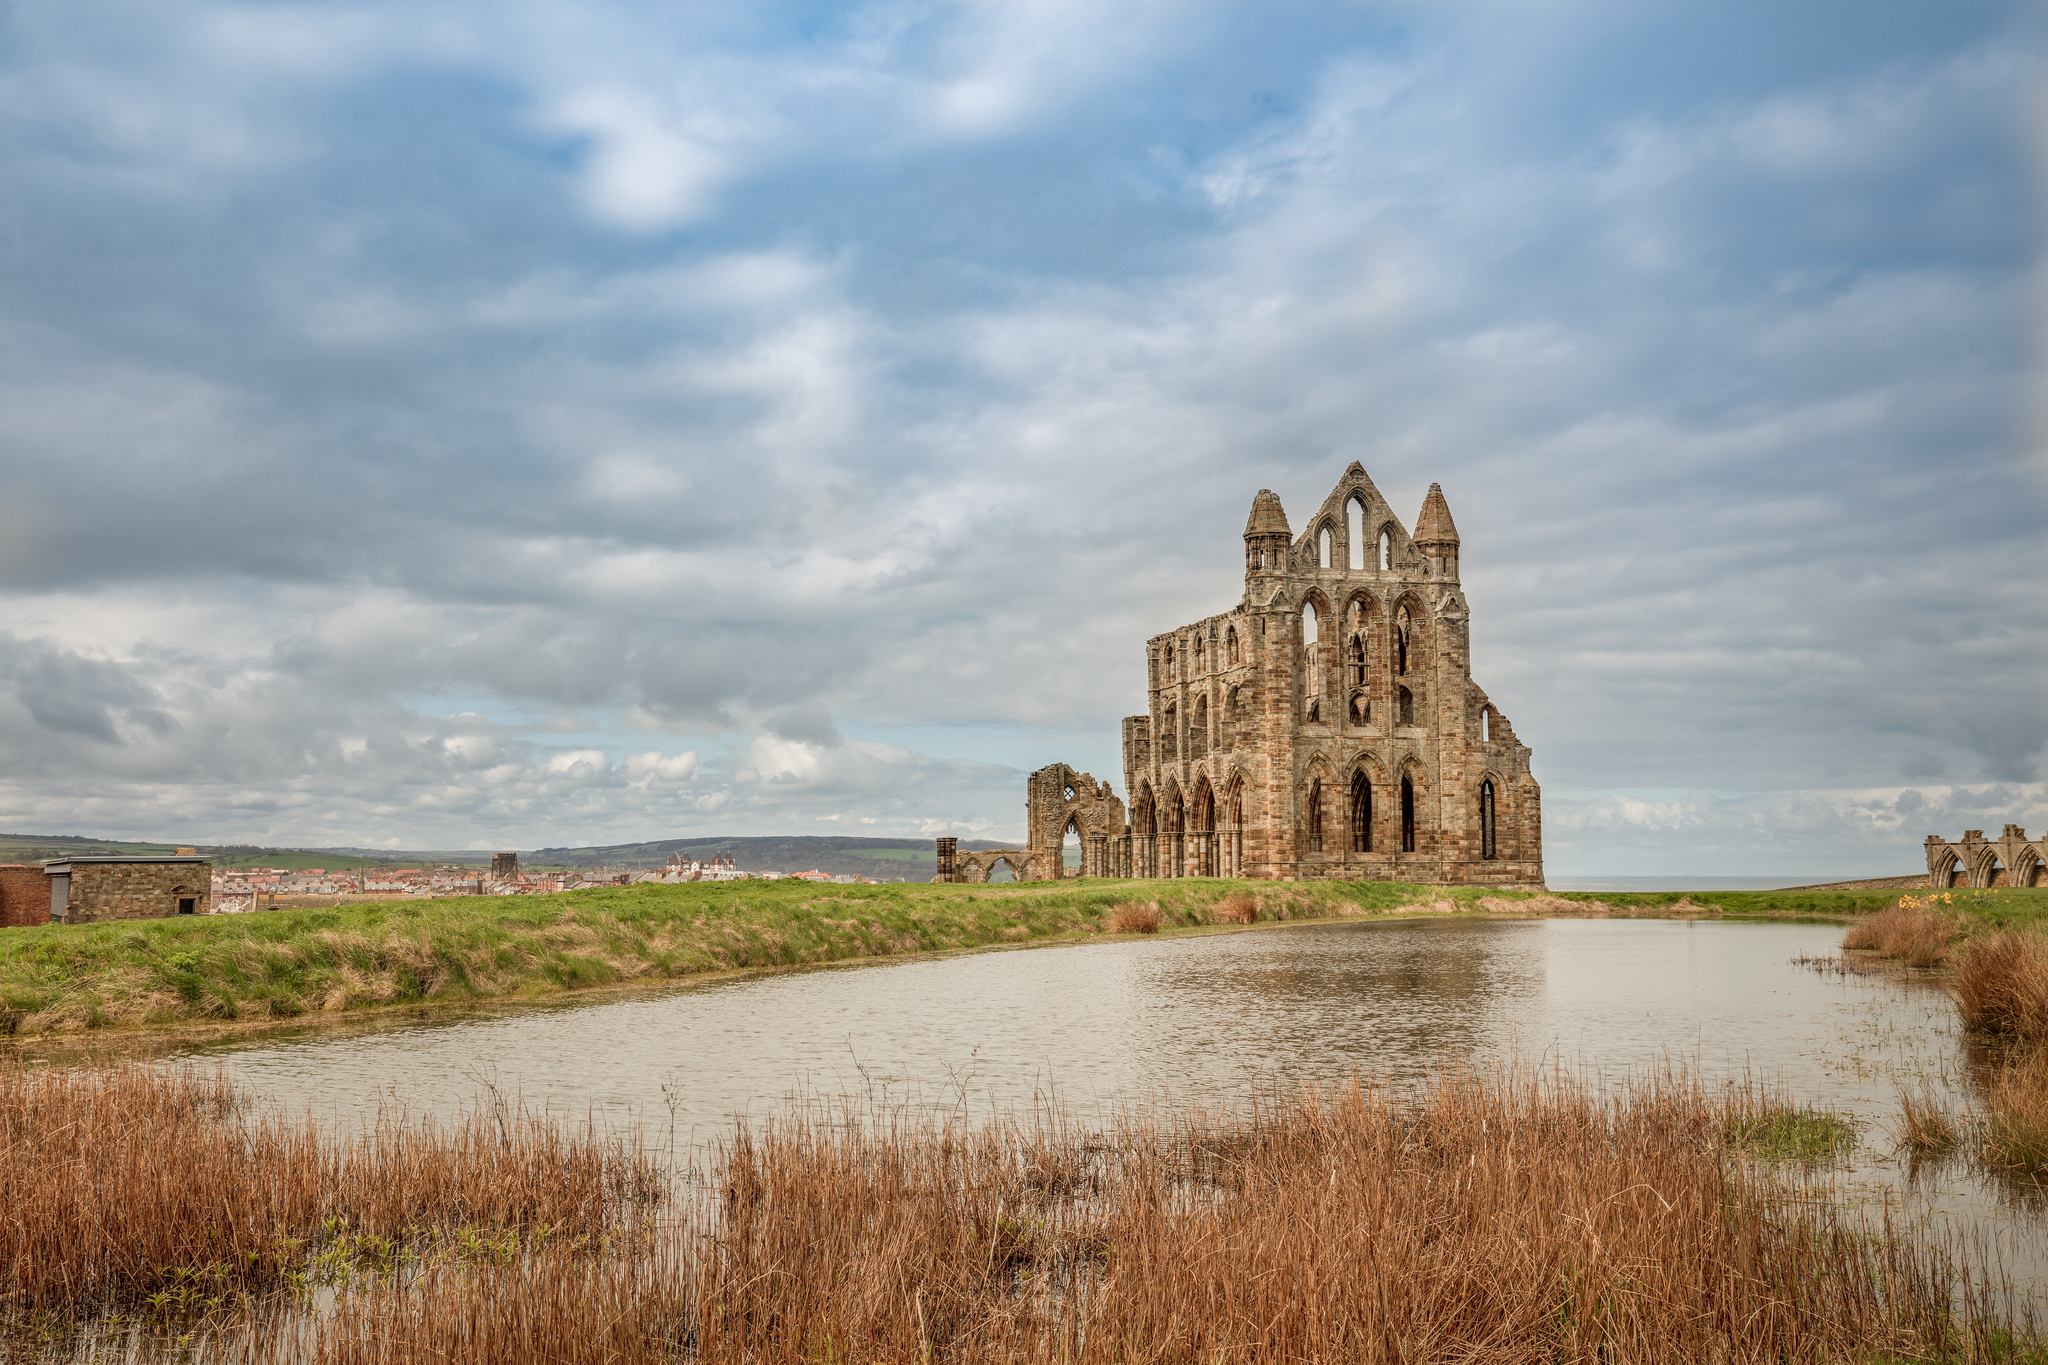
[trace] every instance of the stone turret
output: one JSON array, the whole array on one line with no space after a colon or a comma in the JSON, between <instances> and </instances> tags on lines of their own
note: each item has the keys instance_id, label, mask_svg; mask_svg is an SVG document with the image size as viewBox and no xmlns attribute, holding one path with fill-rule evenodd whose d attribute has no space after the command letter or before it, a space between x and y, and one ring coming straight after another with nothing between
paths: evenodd
<instances>
[{"instance_id":1,"label":"stone turret","mask_svg":"<svg viewBox=\"0 0 2048 1365\"><path fill-rule=\"evenodd\" d=\"M1292 534L1280 499L1270 489L1262 489L1254 497L1245 532L1247 578L1278 577L1284 573Z\"/></svg>"},{"instance_id":2,"label":"stone turret","mask_svg":"<svg viewBox=\"0 0 2048 1365\"><path fill-rule=\"evenodd\" d=\"M1459 536L1439 484L1432 483L1417 521L1412 542L1426 558L1429 577L1456 582L1459 576L1458 560Z\"/></svg>"}]
</instances>

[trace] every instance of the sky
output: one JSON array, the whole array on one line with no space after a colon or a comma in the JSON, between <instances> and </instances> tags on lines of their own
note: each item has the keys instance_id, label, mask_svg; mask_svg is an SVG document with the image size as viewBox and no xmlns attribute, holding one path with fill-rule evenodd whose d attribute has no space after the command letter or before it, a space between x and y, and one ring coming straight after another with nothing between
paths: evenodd
<instances>
[{"instance_id":1,"label":"sky","mask_svg":"<svg viewBox=\"0 0 2048 1365\"><path fill-rule=\"evenodd\" d=\"M619 3L68 3L0 6L0 829L256 844L518 849L727 833L1021 837L1024 772L1060 760L1122 785L1118 719L1144 707L1143 640L1236 602L1250 498L1272 487L1300 523L1355 458L1409 520L1440 481L1461 532L1475 676L1533 750L1556 875L1875 875L1916 870L1925 834L2048 824L2048 409L2040 376L2044 21L2033 3L1696 0L1392 0L1388 3Z\"/></svg>"}]
</instances>

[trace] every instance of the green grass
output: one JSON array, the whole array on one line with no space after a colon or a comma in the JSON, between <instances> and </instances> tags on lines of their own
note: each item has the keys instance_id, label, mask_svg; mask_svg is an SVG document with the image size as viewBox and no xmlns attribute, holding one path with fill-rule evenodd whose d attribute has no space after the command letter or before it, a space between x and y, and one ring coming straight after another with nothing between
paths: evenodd
<instances>
[{"instance_id":1,"label":"green grass","mask_svg":"<svg viewBox=\"0 0 2048 1365\"><path fill-rule=\"evenodd\" d=\"M652 984L732 970L785 967L1099 934L1114 906L1131 899L1157 903L1166 930L1206 924L1217 900L1244 893L1258 899L1261 920L1303 920L1421 910L1643 915L1848 916L1890 901L1896 892L1544 895L1381 882L1281 883L1183 879L1168 881L1070 881L989 886L907 884L832 886L789 881L639 885L546 896L455 898L0 931L0 1033L36 1034L108 1027L163 1027L215 1021L279 1021L377 1008L540 998L611 985ZM2010 916L2048 914L2048 895L2017 890L1986 894Z\"/></svg>"},{"instance_id":2,"label":"green grass","mask_svg":"<svg viewBox=\"0 0 2048 1365\"><path fill-rule=\"evenodd\" d=\"M1774 1104L1757 1111L1731 1114L1723 1125L1725 1138L1733 1147L1765 1160L1794 1162L1811 1166L1832 1164L1848 1155L1856 1146L1858 1125L1846 1116L1810 1107Z\"/></svg>"}]
</instances>

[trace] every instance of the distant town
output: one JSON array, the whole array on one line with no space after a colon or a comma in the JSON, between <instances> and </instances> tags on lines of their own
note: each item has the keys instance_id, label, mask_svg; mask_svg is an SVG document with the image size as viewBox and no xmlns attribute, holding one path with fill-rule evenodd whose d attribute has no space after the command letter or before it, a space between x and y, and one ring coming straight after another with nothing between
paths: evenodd
<instances>
[{"instance_id":1,"label":"distant town","mask_svg":"<svg viewBox=\"0 0 2048 1365\"><path fill-rule=\"evenodd\" d=\"M212 912L238 913L261 909L339 904L365 900L478 896L541 895L649 883L794 879L833 884L879 884L876 878L812 869L794 873L742 870L730 856L700 860L673 853L660 871L625 868L520 870L516 853L495 856L490 870L453 864L418 867L299 868L217 867L212 871Z\"/></svg>"}]
</instances>

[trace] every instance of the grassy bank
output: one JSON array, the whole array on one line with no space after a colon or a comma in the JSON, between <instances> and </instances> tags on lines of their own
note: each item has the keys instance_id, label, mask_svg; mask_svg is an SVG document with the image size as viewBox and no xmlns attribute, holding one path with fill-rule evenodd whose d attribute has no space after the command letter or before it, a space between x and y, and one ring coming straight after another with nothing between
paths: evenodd
<instances>
[{"instance_id":1,"label":"grassy bank","mask_svg":"<svg viewBox=\"0 0 2048 1365\"><path fill-rule=\"evenodd\" d=\"M1419 912L1492 914L1851 915L1896 898L1883 892L1541 895L1381 882L1283 884L1189 879L1168 881L1071 881L1054 884L832 886L790 881L634 886L542 897L438 899L190 918L0 931L0 1033L19 1036L101 1029L232 1022L243 1027L395 1007L532 999L609 986L656 984L735 970L786 967L1095 935L1149 920L1129 907L1156 910L1160 929Z\"/></svg>"},{"instance_id":2,"label":"grassy bank","mask_svg":"<svg viewBox=\"0 0 2048 1365\"><path fill-rule=\"evenodd\" d=\"M1711 1096L1679 1076L1603 1093L1557 1073L1448 1071L1399 1096L1357 1081L1322 1088L1264 1085L1242 1108L1175 1115L1135 1108L1103 1131L1077 1129L1054 1107L975 1127L861 1100L792 1109L715 1147L690 1183L637 1130L605 1135L489 1103L449 1127L383 1115L358 1135L335 1138L304 1120L252 1116L217 1078L193 1070L0 1067L0 1205L22 1215L0 1221L0 1352L14 1358L409 1364L460 1360L767 1365L836 1362L1380 1362L1955 1361L2037 1358L1961 1265L1899 1224L1838 1207L1769 1162L1771 1146L1737 1134L1811 1123L1758 1092Z\"/></svg>"}]
</instances>

